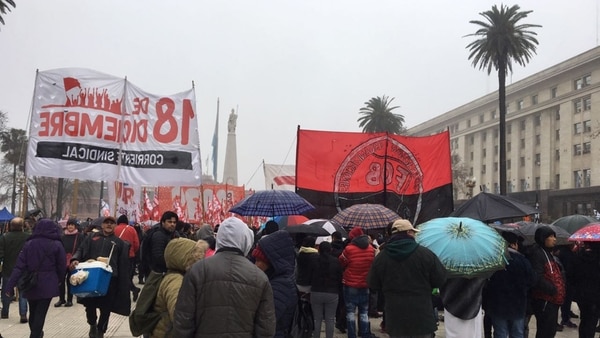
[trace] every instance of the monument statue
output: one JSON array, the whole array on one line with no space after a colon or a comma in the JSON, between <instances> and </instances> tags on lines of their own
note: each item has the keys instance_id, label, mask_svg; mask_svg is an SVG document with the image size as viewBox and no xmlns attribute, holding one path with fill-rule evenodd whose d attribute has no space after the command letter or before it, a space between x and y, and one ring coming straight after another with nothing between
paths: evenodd
<instances>
[{"instance_id":1,"label":"monument statue","mask_svg":"<svg viewBox=\"0 0 600 338\"><path fill-rule=\"evenodd\" d=\"M235 133L237 116L234 109L232 109L230 115L229 114L228 127L228 132L231 133Z\"/></svg>"}]
</instances>

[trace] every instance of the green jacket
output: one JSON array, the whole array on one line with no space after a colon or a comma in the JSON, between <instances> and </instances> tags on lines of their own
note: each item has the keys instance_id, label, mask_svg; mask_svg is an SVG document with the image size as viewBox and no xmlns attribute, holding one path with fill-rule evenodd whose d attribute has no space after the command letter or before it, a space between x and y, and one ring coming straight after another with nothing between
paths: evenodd
<instances>
[{"instance_id":1,"label":"green jacket","mask_svg":"<svg viewBox=\"0 0 600 338\"><path fill-rule=\"evenodd\" d=\"M9 231L0 237L0 260L2 263L1 276L7 278L9 278L16 263L17 258L22 248L30 234L22 231Z\"/></svg>"},{"instance_id":2,"label":"green jacket","mask_svg":"<svg viewBox=\"0 0 600 338\"><path fill-rule=\"evenodd\" d=\"M158 338L173 337L172 330L172 320L178 295L187 269L196 261L203 258L208 245L205 241L201 241L197 244L195 241L185 238L177 238L169 241L165 250L165 259L168 271L162 280L155 299L154 310L159 313L164 313L152 332L151 337Z\"/></svg>"},{"instance_id":3,"label":"green jacket","mask_svg":"<svg viewBox=\"0 0 600 338\"><path fill-rule=\"evenodd\" d=\"M432 289L441 287L446 279L446 270L435 254L428 249L418 244L412 239L405 238L399 239L393 237L384 246L383 250L377 255L370 269L368 276L368 282L369 288L382 291L385 298L385 312L387 317L394 319L386 322L386 330L392 336L416 336L427 335L435 332L437 328L433 310L432 296Z\"/></svg>"}]
</instances>

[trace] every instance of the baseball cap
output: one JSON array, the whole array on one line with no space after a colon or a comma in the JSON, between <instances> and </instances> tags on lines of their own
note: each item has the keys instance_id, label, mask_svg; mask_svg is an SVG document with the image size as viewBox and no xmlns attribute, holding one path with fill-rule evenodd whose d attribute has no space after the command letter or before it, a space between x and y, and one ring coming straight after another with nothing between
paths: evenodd
<instances>
[{"instance_id":1,"label":"baseball cap","mask_svg":"<svg viewBox=\"0 0 600 338\"><path fill-rule=\"evenodd\" d=\"M413 227L410 221L403 219L399 219L394 222L392 226L392 234L404 231L408 231L411 230L417 232L421 231Z\"/></svg>"}]
</instances>

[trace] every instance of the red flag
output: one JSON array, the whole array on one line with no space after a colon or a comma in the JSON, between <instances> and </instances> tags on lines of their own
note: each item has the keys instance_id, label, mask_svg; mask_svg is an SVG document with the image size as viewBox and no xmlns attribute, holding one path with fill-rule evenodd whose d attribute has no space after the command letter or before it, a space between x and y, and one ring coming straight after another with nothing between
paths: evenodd
<instances>
[{"instance_id":1,"label":"red flag","mask_svg":"<svg viewBox=\"0 0 600 338\"><path fill-rule=\"evenodd\" d=\"M310 217L331 218L340 210L357 203L375 203L384 205L415 224L419 224L429 219L448 216L453 211L451 162L448 131L419 138L385 133L356 133L304 130L299 129L296 168L296 184L297 192L318 208Z\"/></svg>"}]
</instances>

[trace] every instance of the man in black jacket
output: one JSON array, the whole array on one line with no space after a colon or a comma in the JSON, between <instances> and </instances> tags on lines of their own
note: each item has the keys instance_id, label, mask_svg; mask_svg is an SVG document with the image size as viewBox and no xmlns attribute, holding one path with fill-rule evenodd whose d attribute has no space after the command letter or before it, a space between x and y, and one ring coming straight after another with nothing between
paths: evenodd
<instances>
[{"instance_id":1,"label":"man in black jacket","mask_svg":"<svg viewBox=\"0 0 600 338\"><path fill-rule=\"evenodd\" d=\"M172 211L165 211L161 217L160 224L156 226L159 228L148 230L152 231L144 241L148 241L149 246L142 255L150 254L148 262L151 270L160 273L168 272L167 271L166 263L164 257L164 252L168 243L171 239L180 237L176 230L176 226L178 221L178 217L176 213Z\"/></svg>"}]
</instances>

